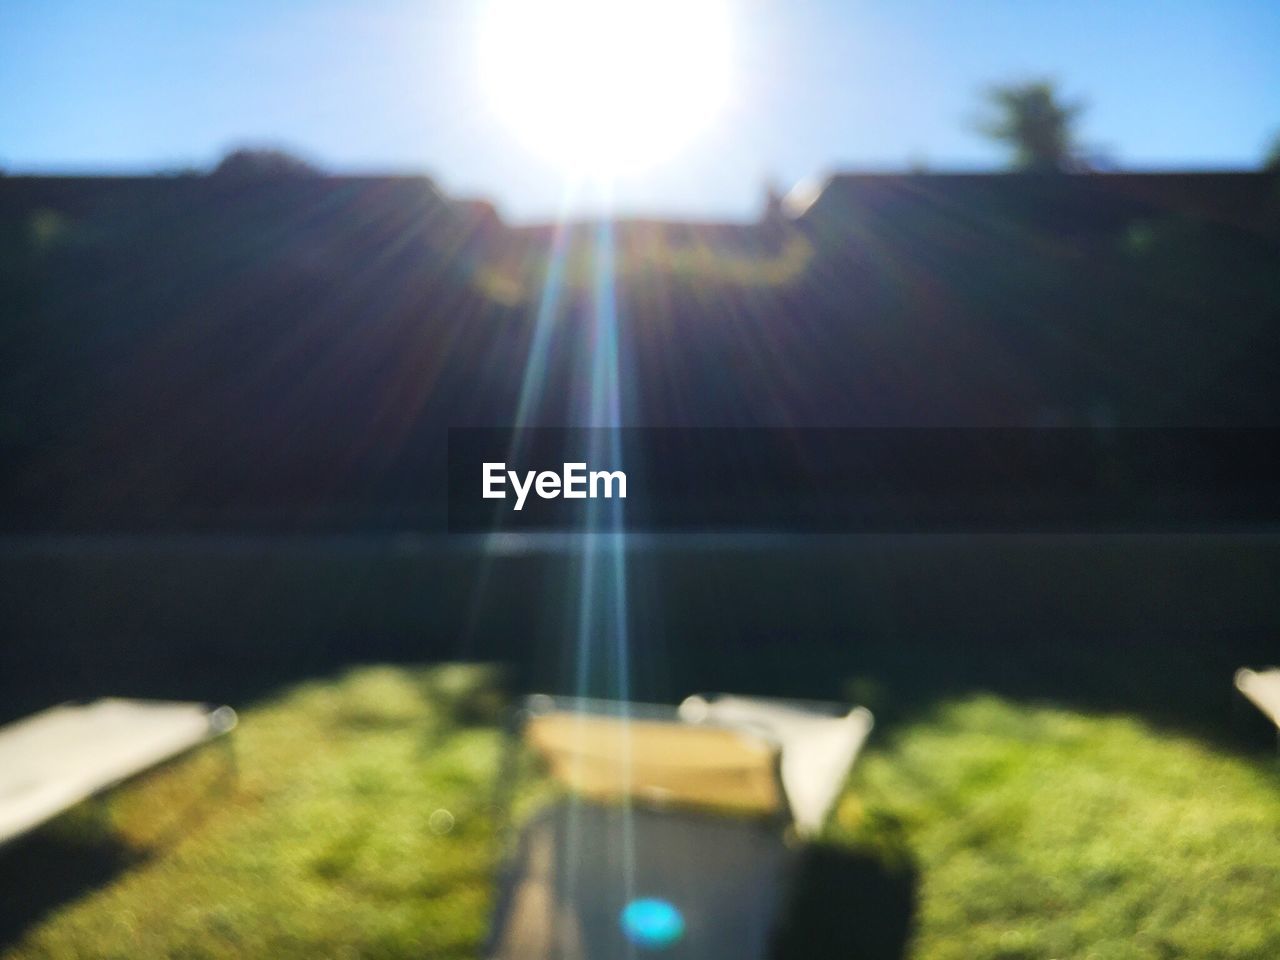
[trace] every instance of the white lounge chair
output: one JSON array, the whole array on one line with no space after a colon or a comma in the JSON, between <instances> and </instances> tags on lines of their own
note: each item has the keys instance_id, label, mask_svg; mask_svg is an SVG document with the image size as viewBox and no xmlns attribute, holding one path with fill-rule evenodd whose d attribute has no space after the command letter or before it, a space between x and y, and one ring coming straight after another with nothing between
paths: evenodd
<instances>
[{"instance_id":1,"label":"white lounge chair","mask_svg":"<svg viewBox=\"0 0 1280 960\"><path fill-rule=\"evenodd\" d=\"M1274 668L1258 671L1246 668L1239 669L1235 676L1235 686L1241 693L1258 707L1277 727L1277 734L1280 738L1280 668Z\"/></svg>"},{"instance_id":2,"label":"white lounge chair","mask_svg":"<svg viewBox=\"0 0 1280 960\"><path fill-rule=\"evenodd\" d=\"M873 726L873 716L867 709L859 707L845 712L838 705L721 695L709 698L696 695L686 699L680 707L680 716L688 722L717 725L742 732L755 731L777 743L780 749L780 780L797 832L802 835L815 834L821 829L844 784L845 779Z\"/></svg>"},{"instance_id":3,"label":"white lounge chair","mask_svg":"<svg viewBox=\"0 0 1280 960\"><path fill-rule=\"evenodd\" d=\"M524 741L548 762L552 776L576 792L600 801L628 796L642 801L786 816L803 836L820 830L874 722L864 707L845 711L837 705L733 696L687 697L678 710L650 705L533 698L523 732Z\"/></svg>"},{"instance_id":4,"label":"white lounge chair","mask_svg":"<svg viewBox=\"0 0 1280 960\"><path fill-rule=\"evenodd\" d=\"M806 836L820 830L873 723L869 712L827 705L723 696L689 698L678 708L619 702L533 697L527 702L516 739L543 759L552 778L569 793L526 824L504 870L487 956L496 960L582 960L634 954L635 948L679 942L678 955L755 960L766 956L795 856L786 827ZM631 911L656 910L649 943L627 924ZM504 782L509 792L516 767L512 756Z\"/></svg>"},{"instance_id":5,"label":"white lounge chair","mask_svg":"<svg viewBox=\"0 0 1280 960\"><path fill-rule=\"evenodd\" d=\"M235 726L236 716L232 709L192 703L102 699L89 703L56 706L0 728L0 845L14 840L79 803L224 734Z\"/></svg>"}]
</instances>

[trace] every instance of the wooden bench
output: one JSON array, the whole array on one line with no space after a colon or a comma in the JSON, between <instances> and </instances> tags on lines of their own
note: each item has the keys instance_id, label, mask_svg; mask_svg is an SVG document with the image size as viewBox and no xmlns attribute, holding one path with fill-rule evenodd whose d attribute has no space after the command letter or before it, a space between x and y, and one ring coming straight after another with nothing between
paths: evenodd
<instances>
[{"instance_id":1,"label":"wooden bench","mask_svg":"<svg viewBox=\"0 0 1280 960\"><path fill-rule=\"evenodd\" d=\"M802 835L819 832L872 726L871 714L860 707L846 712L833 705L729 696L689 697L677 711L645 704L561 703L542 697L542 707L529 710L522 738L548 763L553 777L577 793L599 800L629 796L644 801L786 817Z\"/></svg>"}]
</instances>

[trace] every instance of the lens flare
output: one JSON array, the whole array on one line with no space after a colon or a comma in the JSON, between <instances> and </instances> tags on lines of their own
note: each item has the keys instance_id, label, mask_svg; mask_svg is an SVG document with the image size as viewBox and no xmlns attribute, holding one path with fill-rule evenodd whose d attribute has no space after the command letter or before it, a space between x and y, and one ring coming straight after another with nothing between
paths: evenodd
<instances>
[{"instance_id":1,"label":"lens flare","mask_svg":"<svg viewBox=\"0 0 1280 960\"><path fill-rule=\"evenodd\" d=\"M632 901L622 910L621 925L628 940L638 946L654 949L664 948L675 944L682 938L685 928L683 916L675 906L667 901L655 898L645 898Z\"/></svg>"}]
</instances>

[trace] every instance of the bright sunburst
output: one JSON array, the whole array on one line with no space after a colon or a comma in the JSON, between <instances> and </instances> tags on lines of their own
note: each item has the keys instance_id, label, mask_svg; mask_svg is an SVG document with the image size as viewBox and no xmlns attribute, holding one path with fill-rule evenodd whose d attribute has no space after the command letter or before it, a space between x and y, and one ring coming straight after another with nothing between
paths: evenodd
<instances>
[{"instance_id":1,"label":"bright sunburst","mask_svg":"<svg viewBox=\"0 0 1280 960\"><path fill-rule=\"evenodd\" d=\"M490 0L481 31L481 64L490 102L527 147L572 171L601 175L634 172L672 155L711 120L727 99L729 83L729 20L723 0Z\"/></svg>"}]
</instances>

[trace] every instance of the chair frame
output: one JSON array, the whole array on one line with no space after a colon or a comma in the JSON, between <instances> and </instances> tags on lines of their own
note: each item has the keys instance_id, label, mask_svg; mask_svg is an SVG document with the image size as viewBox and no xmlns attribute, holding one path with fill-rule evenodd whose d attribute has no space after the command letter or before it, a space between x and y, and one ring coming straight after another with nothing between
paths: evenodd
<instances>
[{"instance_id":1,"label":"chair frame","mask_svg":"<svg viewBox=\"0 0 1280 960\"><path fill-rule=\"evenodd\" d=\"M0 850L6 850L36 833L48 824L80 805L96 801L102 803L104 825L110 825L110 818L109 795L124 784L135 782L170 766L210 745L217 744L223 747L225 759L224 774L219 781L228 786L235 783L239 775L239 764L232 733L238 724L238 716L230 706L195 700L194 704L204 708L209 727L206 737L162 759L98 786L21 830L0 839ZM73 700L56 704L51 708L85 706L95 701Z\"/></svg>"}]
</instances>

